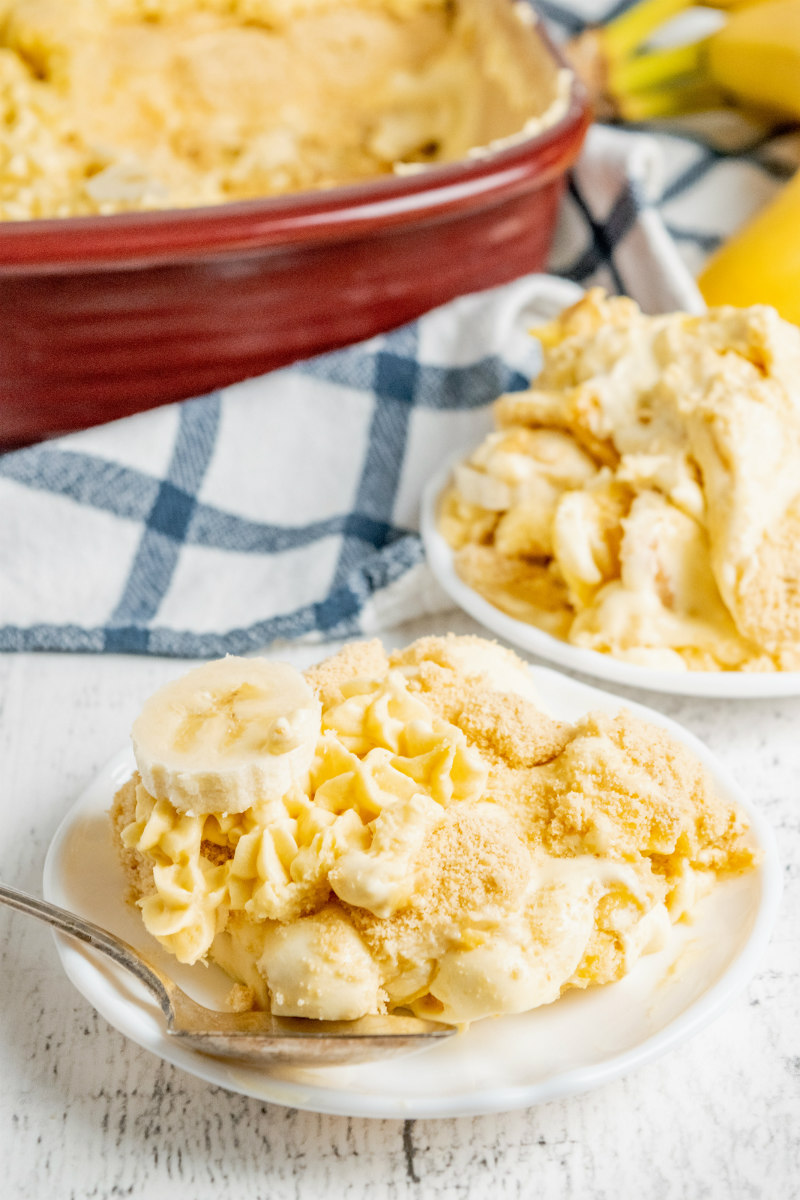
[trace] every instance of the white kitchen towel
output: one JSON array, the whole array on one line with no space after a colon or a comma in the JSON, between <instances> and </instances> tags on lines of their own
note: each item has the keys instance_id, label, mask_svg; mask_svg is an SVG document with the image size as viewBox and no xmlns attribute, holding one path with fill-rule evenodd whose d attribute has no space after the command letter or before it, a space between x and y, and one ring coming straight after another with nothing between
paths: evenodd
<instances>
[{"instance_id":1,"label":"white kitchen towel","mask_svg":"<svg viewBox=\"0 0 800 1200\"><path fill-rule=\"evenodd\" d=\"M538 345L526 330L579 296L575 282L535 275L494 290L459 299L394 332L205 396L0 457L0 649L147 653L197 658L253 651L281 639L342 637L367 632L450 605L425 568L417 524L421 488L446 455L478 440L489 426L488 407L500 392L525 387L538 366ZM677 196L675 147L642 134L595 127L566 194L553 265L560 274L631 294L649 311L698 308L700 295L662 220ZM701 175L687 149L680 169L687 188ZM710 207L697 201L695 218L710 227ZM724 179L714 201L720 215L725 208Z\"/></svg>"}]
</instances>

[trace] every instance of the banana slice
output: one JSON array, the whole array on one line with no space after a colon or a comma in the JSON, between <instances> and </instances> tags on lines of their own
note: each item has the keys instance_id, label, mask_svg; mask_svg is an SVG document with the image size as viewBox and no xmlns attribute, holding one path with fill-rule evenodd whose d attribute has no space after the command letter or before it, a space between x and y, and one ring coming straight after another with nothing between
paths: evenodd
<instances>
[{"instance_id":1,"label":"banana slice","mask_svg":"<svg viewBox=\"0 0 800 1200\"><path fill-rule=\"evenodd\" d=\"M204 665L159 689L145 704L132 729L134 753L144 786L155 799L167 799L177 810L194 813L238 813L261 801L282 798L294 784L304 785L321 727L321 705L300 673L288 664L230 656Z\"/></svg>"},{"instance_id":2,"label":"banana slice","mask_svg":"<svg viewBox=\"0 0 800 1200\"><path fill-rule=\"evenodd\" d=\"M509 484L467 464L461 463L454 468L455 485L461 499L474 506L491 511L502 512L509 508L514 500L514 491Z\"/></svg>"}]
</instances>

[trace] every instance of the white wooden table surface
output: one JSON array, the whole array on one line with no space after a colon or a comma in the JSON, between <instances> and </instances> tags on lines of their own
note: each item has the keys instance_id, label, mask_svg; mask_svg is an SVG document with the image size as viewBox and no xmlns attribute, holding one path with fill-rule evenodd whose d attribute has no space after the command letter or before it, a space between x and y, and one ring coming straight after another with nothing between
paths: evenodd
<instances>
[{"instance_id":1,"label":"white wooden table surface","mask_svg":"<svg viewBox=\"0 0 800 1200\"><path fill-rule=\"evenodd\" d=\"M399 1122L323 1116L272 1106L209 1086L130 1044L94 1012L63 975L49 930L35 922L0 908L0 1197L16 1200L65 1200L130 1196L154 1200L288 1200L295 1197L458 1200L481 1197L589 1197L595 1200L790 1199L800 1191L800 699L720 702L628 693L685 723L724 759L776 828L786 873L782 912L771 943L750 986L713 1025L658 1061L596 1092L521 1111L487 1117ZM40 895L42 866L49 840L70 803L114 751L124 745L140 704L156 685L183 669L175 660L84 656L0 656L0 879ZM474 627L455 616L407 629L404 639L449 627L465 632Z\"/></svg>"}]
</instances>

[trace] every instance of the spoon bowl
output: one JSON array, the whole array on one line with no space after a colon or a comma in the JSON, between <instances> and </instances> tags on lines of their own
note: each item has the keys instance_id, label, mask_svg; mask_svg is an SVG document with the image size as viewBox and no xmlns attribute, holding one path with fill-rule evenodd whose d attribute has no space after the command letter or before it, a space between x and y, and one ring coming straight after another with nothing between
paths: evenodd
<instances>
[{"instance_id":1,"label":"spoon bowl","mask_svg":"<svg viewBox=\"0 0 800 1200\"><path fill-rule=\"evenodd\" d=\"M171 979L124 940L62 908L0 883L0 902L36 918L100 951L139 979L155 996L166 1019L166 1033L178 1043L212 1056L250 1063L316 1067L361 1063L415 1052L455 1034L454 1026L403 1015L368 1015L352 1021L325 1021L279 1016L263 1011L223 1012L207 1008L193 1000Z\"/></svg>"}]
</instances>

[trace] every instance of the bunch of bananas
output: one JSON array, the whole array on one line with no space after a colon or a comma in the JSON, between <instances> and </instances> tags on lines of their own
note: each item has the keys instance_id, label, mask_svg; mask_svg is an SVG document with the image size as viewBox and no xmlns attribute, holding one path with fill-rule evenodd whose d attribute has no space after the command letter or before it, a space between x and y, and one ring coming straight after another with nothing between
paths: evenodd
<instances>
[{"instance_id":1,"label":"bunch of bananas","mask_svg":"<svg viewBox=\"0 0 800 1200\"><path fill-rule=\"evenodd\" d=\"M694 0L641 0L603 27L587 30L567 48L574 65L589 87L598 116L637 122L732 105L778 123L800 122L800 0L701 0L705 6L728 9L724 23L713 33L693 43L655 49L649 44L664 24L694 5ZM770 205L714 254L697 280L707 304L748 306L757 303L773 304L784 318L800 324L800 170Z\"/></svg>"},{"instance_id":2,"label":"bunch of bananas","mask_svg":"<svg viewBox=\"0 0 800 1200\"><path fill-rule=\"evenodd\" d=\"M674 116L732 103L781 119L800 120L800 0L702 0L705 7L724 7L730 10L724 24L715 32L689 44L651 49L649 42L665 23L695 5L695 0L642 0L606 25L586 31L572 42L567 51L589 87L599 114L629 121Z\"/></svg>"}]
</instances>

